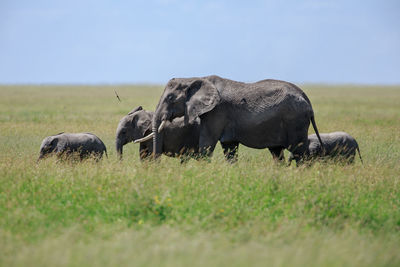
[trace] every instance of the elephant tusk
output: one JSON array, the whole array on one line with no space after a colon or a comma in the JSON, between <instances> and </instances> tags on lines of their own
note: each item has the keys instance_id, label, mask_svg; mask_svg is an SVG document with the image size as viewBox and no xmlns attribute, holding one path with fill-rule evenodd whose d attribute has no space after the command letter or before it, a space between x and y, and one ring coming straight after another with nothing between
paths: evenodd
<instances>
[{"instance_id":1,"label":"elephant tusk","mask_svg":"<svg viewBox=\"0 0 400 267\"><path fill-rule=\"evenodd\" d=\"M163 121L162 122L159 127L158 129L158 133L160 133L164 127L165 125L165 120Z\"/></svg>"},{"instance_id":2,"label":"elephant tusk","mask_svg":"<svg viewBox=\"0 0 400 267\"><path fill-rule=\"evenodd\" d=\"M153 132L147 136L140 139L134 140L134 143L139 143L147 141L153 138L154 134ZM165 121L162 121L162 122L159 127L158 129L158 133L160 133L164 127L165 125Z\"/></svg>"},{"instance_id":3,"label":"elephant tusk","mask_svg":"<svg viewBox=\"0 0 400 267\"><path fill-rule=\"evenodd\" d=\"M147 141L153 138L154 133L150 133L149 135L140 139L134 140L134 143L139 143Z\"/></svg>"}]
</instances>

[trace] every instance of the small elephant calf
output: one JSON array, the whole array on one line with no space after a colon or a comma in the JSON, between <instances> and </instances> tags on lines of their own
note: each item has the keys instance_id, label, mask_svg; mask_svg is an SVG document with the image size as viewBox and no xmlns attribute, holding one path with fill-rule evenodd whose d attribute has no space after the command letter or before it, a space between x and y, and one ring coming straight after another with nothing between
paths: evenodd
<instances>
[{"instance_id":1,"label":"small elephant calf","mask_svg":"<svg viewBox=\"0 0 400 267\"><path fill-rule=\"evenodd\" d=\"M141 105L130 112L120 120L116 133L116 150L120 159L122 159L123 150L123 146L133 141L140 142L139 155L140 153L140 160L149 159L153 150L153 137L149 138L152 132L152 123L154 112L144 110ZM168 121L160 134L160 138L164 139L163 148L163 154L173 157L180 157L182 162L186 160L189 156L195 157L198 152L199 129L200 125L199 120L195 120L193 123L185 124L183 117L179 117L170 122Z\"/></svg>"},{"instance_id":2,"label":"small elephant calf","mask_svg":"<svg viewBox=\"0 0 400 267\"><path fill-rule=\"evenodd\" d=\"M333 132L331 133L324 133L320 134L320 136L324 146L324 149L322 149L317 137L315 134L308 136L309 144L307 154L308 159L312 161L314 160L328 158L333 159L337 159L342 160L347 163L353 163L355 155L357 149L361 162L363 163L358 144L352 136L347 133L343 132ZM294 155L290 154L289 159L289 165L290 165Z\"/></svg>"},{"instance_id":3,"label":"small elephant calf","mask_svg":"<svg viewBox=\"0 0 400 267\"><path fill-rule=\"evenodd\" d=\"M97 159L101 159L104 153L107 155L106 147L99 137L93 134L89 133L59 133L59 134L47 137L43 140L40 149L40 153L38 161L43 158L51 154L55 154L59 157L66 156L71 156L74 152L79 156L80 160L87 158L92 155Z\"/></svg>"}]
</instances>

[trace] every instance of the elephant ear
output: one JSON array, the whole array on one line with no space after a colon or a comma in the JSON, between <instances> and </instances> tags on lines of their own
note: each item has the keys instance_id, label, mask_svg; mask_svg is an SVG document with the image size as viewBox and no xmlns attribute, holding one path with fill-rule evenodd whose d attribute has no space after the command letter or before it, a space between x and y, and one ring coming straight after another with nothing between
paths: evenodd
<instances>
[{"instance_id":1,"label":"elephant ear","mask_svg":"<svg viewBox=\"0 0 400 267\"><path fill-rule=\"evenodd\" d=\"M141 124L139 128L141 133L142 137L144 137L151 133L152 133L152 119L148 119L144 120Z\"/></svg>"},{"instance_id":2,"label":"elephant ear","mask_svg":"<svg viewBox=\"0 0 400 267\"><path fill-rule=\"evenodd\" d=\"M50 139L48 144L51 148L53 152L56 148L59 142L59 138L57 137L54 136L50 137Z\"/></svg>"},{"instance_id":3,"label":"elephant ear","mask_svg":"<svg viewBox=\"0 0 400 267\"><path fill-rule=\"evenodd\" d=\"M139 106L135 108L128 113L128 115L130 115L140 110L143 110L142 106Z\"/></svg>"},{"instance_id":4,"label":"elephant ear","mask_svg":"<svg viewBox=\"0 0 400 267\"><path fill-rule=\"evenodd\" d=\"M220 100L220 96L218 91L216 87L210 82L206 80L200 79L193 82L189 85L188 90L186 104L185 118L185 122L193 123L194 120L201 115L206 113L212 110L218 104Z\"/></svg>"}]
</instances>

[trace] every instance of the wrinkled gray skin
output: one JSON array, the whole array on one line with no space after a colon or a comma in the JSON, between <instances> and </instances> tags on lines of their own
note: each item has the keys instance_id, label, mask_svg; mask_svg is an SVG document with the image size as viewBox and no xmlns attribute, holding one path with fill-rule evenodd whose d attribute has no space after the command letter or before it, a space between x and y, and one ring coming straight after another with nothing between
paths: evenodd
<instances>
[{"instance_id":1,"label":"wrinkled gray skin","mask_svg":"<svg viewBox=\"0 0 400 267\"><path fill-rule=\"evenodd\" d=\"M324 145L324 149L322 150L321 146L315 134L309 136L309 147L306 153L309 160L314 161L320 159L337 159L350 164L354 162L354 158L357 150L362 163L362 158L360 153L358 144L352 136L347 133L343 132L333 132L331 133L324 133L320 134L320 136ZM293 155L290 153L289 160L289 166L293 159Z\"/></svg>"},{"instance_id":2,"label":"wrinkled gray skin","mask_svg":"<svg viewBox=\"0 0 400 267\"><path fill-rule=\"evenodd\" d=\"M103 153L107 154L106 148L104 144L96 135L89 133L62 133L47 137L43 140L40 149L40 153L38 161L43 158L49 155L54 154L59 157L72 155L70 154L74 153L78 153L80 159L82 160L92 155L98 159L102 159Z\"/></svg>"},{"instance_id":3,"label":"wrinkled gray skin","mask_svg":"<svg viewBox=\"0 0 400 267\"><path fill-rule=\"evenodd\" d=\"M190 124L184 125L183 117L174 119L172 122L166 122L164 129L159 133L159 138L163 140L162 153L172 157L180 157L183 162L188 156L195 156L198 152L199 126L199 119ZM117 153L122 160L123 146L132 141L145 137L152 132L152 123L154 112L143 110L141 105L130 112L120 120L116 133L116 147ZM153 151L153 142L151 138L150 140L140 143L139 153L142 160L150 157Z\"/></svg>"},{"instance_id":4,"label":"wrinkled gray skin","mask_svg":"<svg viewBox=\"0 0 400 267\"><path fill-rule=\"evenodd\" d=\"M265 80L254 83L245 83L233 81L216 76L209 76L197 78L174 78L168 82L158 104L153 121L153 148L155 158L161 153L163 142L159 137L156 130L163 120L171 120L177 117L184 116L185 122L190 123L197 118L201 119L199 146L200 153L204 156L211 156L218 140L222 143L227 159L235 157L239 143L252 148L268 148L275 159L284 161L283 150L287 149L292 152L297 163L301 163L308 146L308 129L311 120L316 133L318 133L315 123L313 110L310 101L303 91L293 84L287 82L274 80Z\"/></svg>"}]
</instances>

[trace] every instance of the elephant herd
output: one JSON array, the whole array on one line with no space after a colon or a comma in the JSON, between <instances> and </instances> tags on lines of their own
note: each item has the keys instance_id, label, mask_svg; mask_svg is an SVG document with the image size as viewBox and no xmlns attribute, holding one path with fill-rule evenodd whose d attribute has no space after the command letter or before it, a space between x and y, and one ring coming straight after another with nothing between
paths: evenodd
<instances>
[{"instance_id":1,"label":"elephant herd","mask_svg":"<svg viewBox=\"0 0 400 267\"><path fill-rule=\"evenodd\" d=\"M360 151L357 142L348 133L340 132L320 135L317 128L311 103L306 94L296 85L282 81L269 79L251 83L238 82L213 75L213 76L190 78L173 78L167 83L154 112L144 110L141 106L134 109L121 119L117 127L115 144L118 156L122 159L123 146L130 142L140 143L140 159L157 158L162 154L174 157L180 157L182 162L191 157L198 159L211 156L219 140L226 158L230 162L236 162L239 144L258 149L268 148L275 160L284 162L284 149L290 150L289 163L293 160L299 165L306 161L321 158L341 158L350 163L354 161L356 150ZM96 136L88 133L72 134L61 133L44 139L40 149L39 160L48 154L67 155L76 151L81 159L92 153L100 159L106 150L104 143ZM316 134L308 137L308 129L311 123Z\"/></svg>"}]
</instances>

